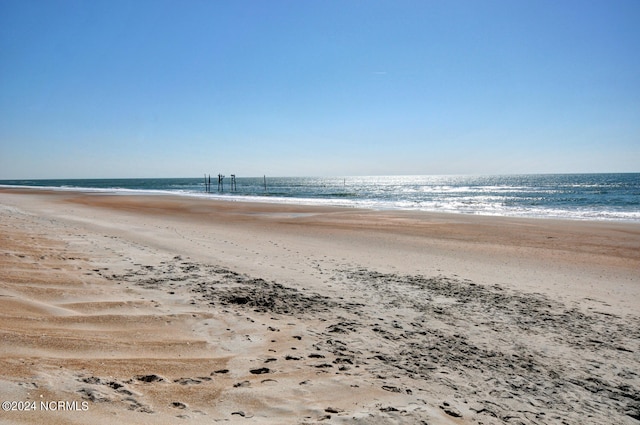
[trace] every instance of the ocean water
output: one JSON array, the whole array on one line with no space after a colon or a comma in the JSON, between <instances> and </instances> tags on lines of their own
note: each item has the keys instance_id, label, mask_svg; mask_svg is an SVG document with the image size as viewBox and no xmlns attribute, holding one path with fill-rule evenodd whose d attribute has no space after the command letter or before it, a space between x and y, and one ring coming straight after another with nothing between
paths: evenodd
<instances>
[{"instance_id":1,"label":"ocean water","mask_svg":"<svg viewBox=\"0 0 640 425\"><path fill-rule=\"evenodd\" d=\"M231 186L231 179L227 176L219 188L217 176L211 176L211 192L206 192L204 177L196 178L52 180L0 180L0 186L15 186L45 187L60 190L81 189L91 191L121 193L165 193L240 201L263 201L296 204L328 205L377 209L400 209L500 216L629 221L640 222L640 173L617 174L566 174L459 176L386 176L364 177L265 177L237 177L235 191Z\"/></svg>"}]
</instances>

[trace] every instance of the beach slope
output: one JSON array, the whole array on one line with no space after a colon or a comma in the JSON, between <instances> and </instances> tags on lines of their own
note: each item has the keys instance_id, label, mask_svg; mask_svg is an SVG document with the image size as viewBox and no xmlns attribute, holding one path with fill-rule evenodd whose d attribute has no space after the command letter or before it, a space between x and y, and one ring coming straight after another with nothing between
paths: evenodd
<instances>
[{"instance_id":1,"label":"beach slope","mask_svg":"<svg viewBox=\"0 0 640 425\"><path fill-rule=\"evenodd\" d=\"M633 223L557 221L215 201L185 197L99 194L0 189L0 398L4 402L0 422L22 424L145 423L378 424L640 424L640 224Z\"/></svg>"}]
</instances>

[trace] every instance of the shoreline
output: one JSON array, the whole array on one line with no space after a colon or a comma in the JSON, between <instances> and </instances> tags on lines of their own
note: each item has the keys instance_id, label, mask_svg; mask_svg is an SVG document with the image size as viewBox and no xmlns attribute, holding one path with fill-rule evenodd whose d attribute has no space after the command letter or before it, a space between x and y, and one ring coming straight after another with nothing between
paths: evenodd
<instances>
[{"instance_id":1,"label":"shoreline","mask_svg":"<svg viewBox=\"0 0 640 425\"><path fill-rule=\"evenodd\" d=\"M88 412L64 413L11 414L6 420L29 424L38 418L49 423L96 422L171 423L179 418L188 423L210 423L213 419L244 424L249 418L258 423L365 423L506 424L516 417L523 423L635 423L640 414L640 377L634 372L640 365L640 224L497 217L256 203L252 204L168 196L118 195L0 189L0 242L4 251L0 272L2 399L66 399L89 402Z\"/></svg>"},{"instance_id":2,"label":"shoreline","mask_svg":"<svg viewBox=\"0 0 640 425\"><path fill-rule=\"evenodd\" d=\"M594 222L614 222L634 224L640 224L640 219L601 217L584 217L580 216L572 217L544 214L546 215L516 213L512 214L489 214L481 212L463 212L456 210L445 210L441 211L418 208L411 208L395 206L374 206L370 204L347 204L337 199L327 198L303 198L276 196L239 195L217 195L205 192L176 192L168 190L153 189L99 188L32 186L22 186L0 185L0 190L17 193L21 191L31 192L72 193L98 194L117 196L164 196L191 199L209 200L215 202L234 202L254 204L271 204L275 205L328 208L361 209L383 212L402 212L432 214L450 214L468 216L544 220L552 220Z\"/></svg>"},{"instance_id":3,"label":"shoreline","mask_svg":"<svg viewBox=\"0 0 640 425\"><path fill-rule=\"evenodd\" d=\"M630 260L633 268L640 257L640 223L627 221L607 220L579 220L559 218L498 216L489 215L392 209L384 210L338 206L331 206L242 201L168 194L133 194L90 192L70 190L61 192L39 189L29 190L0 188L0 194L44 195L63 203L153 215L173 214L177 216L188 216L202 220L213 220L228 224L259 224L263 219L269 222L301 227L344 228L393 233L404 233L436 239L469 241L479 243L516 245L540 248L557 248L561 250L576 252L591 252L605 254L614 250L613 256ZM619 236L625 236L621 246L604 243L603 237L607 233L613 233ZM586 245L575 243L571 237L596 237ZM545 238L540 235L545 232L550 234ZM598 243L602 243L601 249L597 249Z\"/></svg>"},{"instance_id":4,"label":"shoreline","mask_svg":"<svg viewBox=\"0 0 640 425\"><path fill-rule=\"evenodd\" d=\"M394 213L430 216L456 219L456 217L485 219L508 220L539 221L577 223L636 225L640 228L640 222L634 220L612 219L579 219L560 217L533 216L497 215L487 214L413 209L391 208L374 208L345 205L333 205L311 204L290 202L284 203L273 201L266 196L263 201L246 200L240 197L230 198L202 195L195 193L174 193L169 191L135 190L120 192L119 190L107 189L59 188L39 187L0 186L0 194L34 195L65 196L73 197L82 196L128 197L149 198L164 198L183 201L206 202L214 204L234 204L247 205L251 210L263 207L269 210L280 208L287 209L316 209L320 210L367 211L374 213Z\"/></svg>"}]
</instances>

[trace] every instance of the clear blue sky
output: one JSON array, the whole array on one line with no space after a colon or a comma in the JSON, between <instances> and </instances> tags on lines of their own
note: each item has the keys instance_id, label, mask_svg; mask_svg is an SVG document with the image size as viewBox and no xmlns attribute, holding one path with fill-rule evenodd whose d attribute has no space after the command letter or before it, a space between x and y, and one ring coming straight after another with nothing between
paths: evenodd
<instances>
[{"instance_id":1,"label":"clear blue sky","mask_svg":"<svg viewBox=\"0 0 640 425\"><path fill-rule=\"evenodd\" d=\"M245 176L420 174L465 174L640 171L640 0L483 0L401 1L322 0L142 1L95 0L67 1L0 0L0 178L178 177L220 172Z\"/></svg>"}]
</instances>

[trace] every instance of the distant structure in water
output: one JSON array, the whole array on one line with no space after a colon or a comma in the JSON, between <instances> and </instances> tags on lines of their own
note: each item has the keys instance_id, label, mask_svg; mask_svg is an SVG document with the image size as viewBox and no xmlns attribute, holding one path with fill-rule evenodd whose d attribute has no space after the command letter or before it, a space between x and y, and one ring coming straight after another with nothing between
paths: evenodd
<instances>
[{"instance_id":1,"label":"distant structure in water","mask_svg":"<svg viewBox=\"0 0 640 425\"><path fill-rule=\"evenodd\" d=\"M210 194L211 190L211 176L204 173L204 182L205 192ZM227 176L218 173L218 183L217 190L220 192L224 192L224 178ZM236 175L231 173L231 191L237 191L237 186ZM265 178L265 191L266 189L266 176Z\"/></svg>"}]
</instances>

